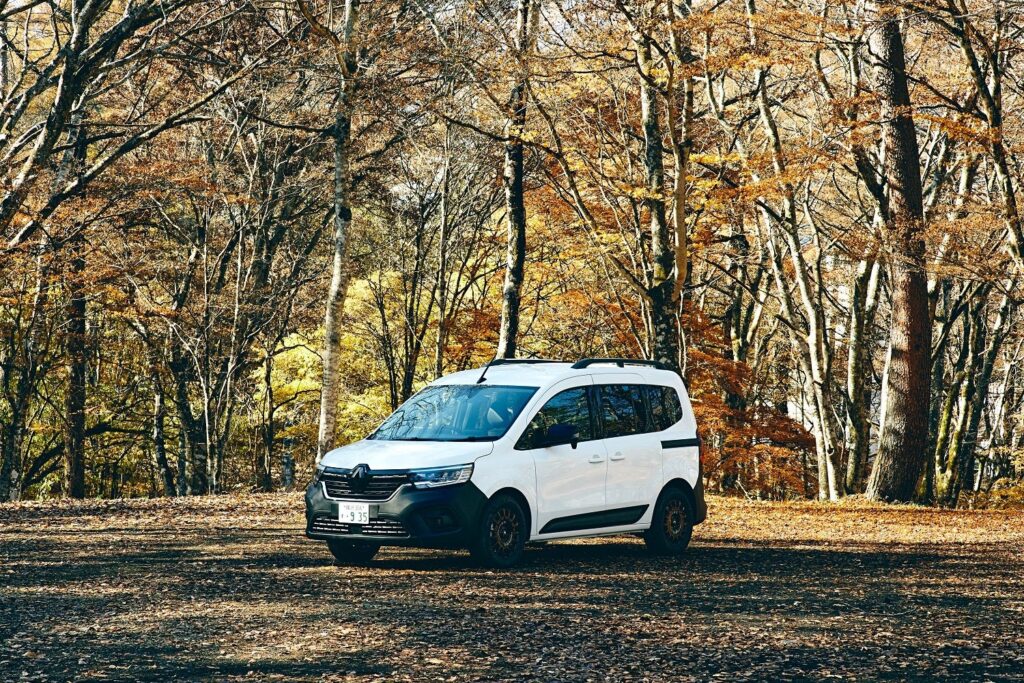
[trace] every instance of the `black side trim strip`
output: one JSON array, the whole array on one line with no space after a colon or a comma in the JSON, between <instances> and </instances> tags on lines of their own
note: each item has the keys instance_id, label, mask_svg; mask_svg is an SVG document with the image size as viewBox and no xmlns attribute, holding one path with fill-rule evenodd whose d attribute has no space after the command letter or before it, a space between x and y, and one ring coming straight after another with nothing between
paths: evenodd
<instances>
[{"instance_id":1,"label":"black side trim strip","mask_svg":"<svg viewBox=\"0 0 1024 683\"><path fill-rule=\"evenodd\" d=\"M662 448L672 448L695 447L700 445L700 438L689 438L685 439L665 440L661 442Z\"/></svg>"},{"instance_id":2,"label":"black side trim strip","mask_svg":"<svg viewBox=\"0 0 1024 683\"><path fill-rule=\"evenodd\" d=\"M643 515L650 505L641 505L563 517L552 519L541 529L539 533L550 533L582 530L635 524Z\"/></svg>"}]
</instances>

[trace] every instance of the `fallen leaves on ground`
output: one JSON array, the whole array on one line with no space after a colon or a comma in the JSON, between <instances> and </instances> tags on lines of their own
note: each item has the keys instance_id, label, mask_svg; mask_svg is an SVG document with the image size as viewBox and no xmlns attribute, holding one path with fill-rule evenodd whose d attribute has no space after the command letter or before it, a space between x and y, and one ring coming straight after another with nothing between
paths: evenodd
<instances>
[{"instance_id":1,"label":"fallen leaves on ground","mask_svg":"<svg viewBox=\"0 0 1024 683\"><path fill-rule=\"evenodd\" d=\"M386 548L370 567L334 567L324 544L304 539L301 496L284 494L160 500L0 504L0 681L92 680L444 681L497 680L584 681L789 680L1024 680L1024 515L1009 511L951 511L864 503L766 503L712 497L708 522L698 528L691 551L682 559L651 558L639 538L618 536L531 547L523 566L509 572L478 569L465 553Z\"/></svg>"}]
</instances>

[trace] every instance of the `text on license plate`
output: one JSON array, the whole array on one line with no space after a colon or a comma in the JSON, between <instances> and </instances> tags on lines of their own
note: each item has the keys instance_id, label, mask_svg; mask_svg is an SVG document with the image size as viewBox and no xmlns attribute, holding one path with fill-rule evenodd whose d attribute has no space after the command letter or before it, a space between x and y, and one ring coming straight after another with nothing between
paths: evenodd
<instances>
[{"instance_id":1,"label":"text on license plate","mask_svg":"<svg viewBox=\"0 0 1024 683\"><path fill-rule=\"evenodd\" d=\"M339 522L349 524L365 524L369 522L370 516L369 504L361 503L339 503Z\"/></svg>"}]
</instances>

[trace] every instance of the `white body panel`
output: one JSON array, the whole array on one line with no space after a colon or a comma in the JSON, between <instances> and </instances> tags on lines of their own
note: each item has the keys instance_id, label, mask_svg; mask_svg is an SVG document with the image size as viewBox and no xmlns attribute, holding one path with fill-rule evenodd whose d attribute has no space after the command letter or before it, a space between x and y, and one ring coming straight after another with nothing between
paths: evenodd
<instances>
[{"instance_id":1,"label":"white body panel","mask_svg":"<svg viewBox=\"0 0 1024 683\"><path fill-rule=\"evenodd\" d=\"M606 487L607 461L603 440L592 440L578 445L575 450L568 444L525 452L533 457L535 465L537 498L534 529L535 533L553 520L563 517L596 512L606 509Z\"/></svg>"},{"instance_id":2,"label":"white body panel","mask_svg":"<svg viewBox=\"0 0 1024 683\"><path fill-rule=\"evenodd\" d=\"M569 444L519 451L524 457L532 458L535 468L536 507L533 516L535 533L551 520L567 516L596 512L606 508L606 484L607 460L603 439L593 439L578 443L575 448ZM542 406L555 396L569 389L592 387L592 381L589 374L556 383L544 391L532 409L531 419Z\"/></svg>"},{"instance_id":3,"label":"white body panel","mask_svg":"<svg viewBox=\"0 0 1024 683\"><path fill-rule=\"evenodd\" d=\"M665 432L650 432L606 438L604 442L609 461L607 476L606 505L610 509L649 505L640 523L649 522L653 509L653 502L658 496L665 481L663 477L661 435ZM633 373L622 373L606 372L594 378L596 384L604 386L620 384L629 385L641 385L646 384L640 375Z\"/></svg>"},{"instance_id":4,"label":"white body panel","mask_svg":"<svg viewBox=\"0 0 1024 683\"><path fill-rule=\"evenodd\" d=\"M488 498L502 490L514 489L526 499L531 520L531 541L635 532L648 528L658 496L668 482L682 479L695 488L699 472L696 426L687 392L677 373L648 367L630 367L626 370L605 364L574 370L567 363L498 365L487 370L486 385L536 386L537 390L504 435L492 442L394 441L364 440L329 452L322 461L325 466L347 468L366 463L372 470L428 468L474 463L471 482ZM668 429L577 443L529 450L516 450L515 446L532 419L550 399L568 388L601 386L610 384L651 385L676 389L682 409L682 418ZM647 506L643 514L635 523L564 531L540 531L555 519ZM482 368L443 376L432 385L477 385ZM666 448L663 442L687 442Z\"/></svg>"}]
</instances>

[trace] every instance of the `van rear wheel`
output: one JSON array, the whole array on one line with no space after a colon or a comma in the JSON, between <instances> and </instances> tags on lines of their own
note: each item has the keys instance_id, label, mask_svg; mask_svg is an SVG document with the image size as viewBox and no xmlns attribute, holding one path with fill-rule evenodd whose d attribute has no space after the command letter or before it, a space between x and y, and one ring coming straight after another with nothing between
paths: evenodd
<instances>
[{"instance_id":1,"label":"van rear wheel","mask_svg":"<svg viewBox=\"0 0 1024 683\"><path fill-rule=\"evenodd\" d=\"M380 546L369 543L354 542L339 540L328 540L327 545L338 564L347 565L360 565L365 564L371 560L378 552Z\"/></svg>"},{"instance_id":2,"label":"van rear wheel","mask_svg":"<svg viewBox=\"0 0 1024 683\"><path fill-rule=\"evenodd\" d=\"M655 507L650 528L643 534L648 550L658 555L680 555L686 550L692 537L693 523L696 517L694 504L691 497L681 488L669 488L662 493Z\"/></svg>"},{"instance_id":3,"label":"van rear wheel","mask_svg":"<svg viewBox=\"0 0 1024 683\"><path fill-rule=\"evenodd\" d=\"M495 568L507 568L513 566L522 558L529 533L527 526L527 517L519 501L507 494L499 494L492 498L484 508L477 533L470 547L471 554L476 561L485 566Z\"/></svg>"}]
</instances>

